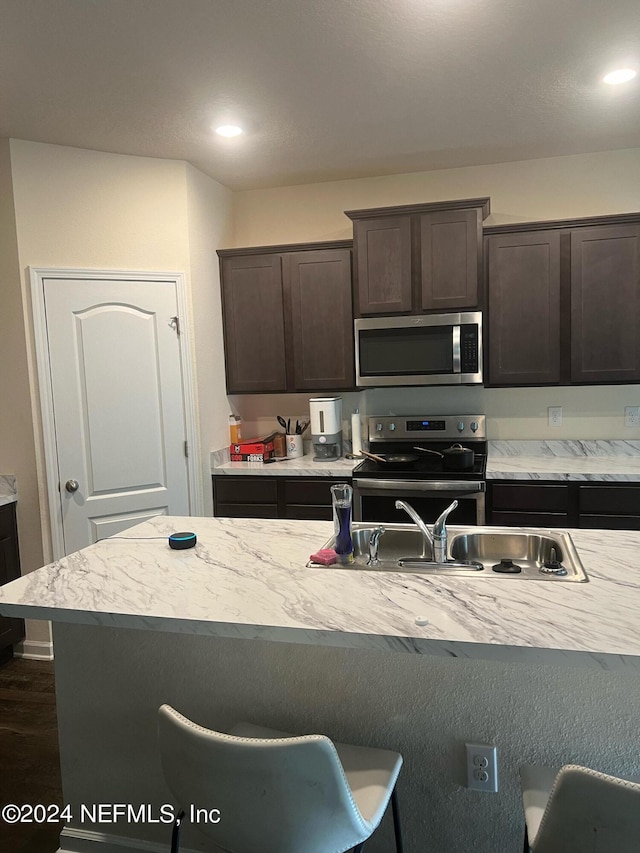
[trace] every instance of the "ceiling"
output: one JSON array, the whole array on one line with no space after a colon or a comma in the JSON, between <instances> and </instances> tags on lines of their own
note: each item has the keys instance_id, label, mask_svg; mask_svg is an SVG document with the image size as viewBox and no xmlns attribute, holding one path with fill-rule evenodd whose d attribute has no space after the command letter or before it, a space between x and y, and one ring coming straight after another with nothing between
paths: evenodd
<instances>
[{"instance_id":1,"label":"ceiling","mask_svg":"<svg viewBox=\"0 0 640 853\"><path fill-rule=\"evenodd\" d=\"M187 160L231 189L242 189L464 166L640 146L640 78L616 88L600 82L607 70L631 64L640 69L640 2L634 0L321 0L0 0L0 136L120 153ZM211 126L232 121L246 126L247 134L233 140L216 137Z\"/></svg>"}]
</instances>

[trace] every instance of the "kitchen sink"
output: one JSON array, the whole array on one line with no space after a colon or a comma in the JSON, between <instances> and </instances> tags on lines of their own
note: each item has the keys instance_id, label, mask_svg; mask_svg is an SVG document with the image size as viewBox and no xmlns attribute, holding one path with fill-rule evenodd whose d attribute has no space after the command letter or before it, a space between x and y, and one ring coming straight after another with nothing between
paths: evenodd
<instances>
[{"instance_id":1,"label":"kitchen sink","mask_svg":"<svg viewBox=\"0 0 640 853\"><path fill-rule=\"evenodd\" d=\"M334 570L338 569L449 575L454 576L541 580L552 581L587 582L588 578L569 533L565 531L529 528L493 527L448 527L447 563L434 563L430 550L419 530L413 525L392 523L380 525L357 523L353 525L354 562L349 565L320 566L310 561L307 566ZM368 566L370 535L381 526L386 530L379 538L378 565ZM321 547L332 549L335 545L335 535Z\"/></svg>"}]
</instances>

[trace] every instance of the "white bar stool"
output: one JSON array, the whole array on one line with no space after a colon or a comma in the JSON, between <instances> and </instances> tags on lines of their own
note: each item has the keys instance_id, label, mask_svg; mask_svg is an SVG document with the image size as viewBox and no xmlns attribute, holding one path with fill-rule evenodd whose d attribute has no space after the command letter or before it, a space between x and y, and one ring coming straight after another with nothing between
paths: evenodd
<instances>
[{"instance_id":1,"label":"white bar stool","mask_svg":"<svg viewBox=\"0 0 640 853\"><path fill-rule=\"evenodd\" d=\"M344 853L349 850L360 853L365 842L377 828L391 799L397 853L403 852L395 786L403 761L401 755L392 751L334 743L324 735L297 736L244 723L225 734L196 725L166 704L159 709L158 732L163 772L167 783L181 809L173 825L171 853L178 853L180 832L185 813L191 809L220 810L219 823L199 823L198 828L218 846L230 853Z\"/></svg>"},{"instance_id":2,"label":"white bar stool","mask_svg":"<svg viewBox=\"0 0 640 853\"><path fill-rule=\"evenodd\" d=\"M640 849L640 780L614 777L578 765L566 765L561 768L526 766L520 767L520 774L525 820L524 853L584 853L589 850L598 853L638 853Z\"/></svg>"}]
</instances>

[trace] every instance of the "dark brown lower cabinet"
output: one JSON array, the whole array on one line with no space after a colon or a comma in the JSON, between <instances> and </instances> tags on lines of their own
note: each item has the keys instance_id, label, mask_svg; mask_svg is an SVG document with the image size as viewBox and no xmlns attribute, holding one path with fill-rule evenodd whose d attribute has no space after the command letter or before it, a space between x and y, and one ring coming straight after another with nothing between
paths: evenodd
<instances>
[{"instance_id":1,"label":"dark brown lower cabinet","mask_svg":"<svg viewBox=\"0 0 640 853\"><path fill-rule=\"evenodd\" d=\"M214 516L221 517L285 518L290 519L321 520L331 520L332 514L330 486L336 483L351 482L351 478L262 476L243 475L237 476L218 475L212 476L214 503Z\"/></svg>"},{"instance_id":2,"label":"dark brown lower cabinet","mask_svg":"<svg viewBox=\"0 0 640 853\"><path fill-rule=\"evenodd\" d=\"M625 484L620 486L600 485L580 485L578 492L579 527L588 528L640 530L640 485Z\"/></svg>"},{"instance_id":3,"label":"dark brown lower cabinet","mask_svg":"<svg viewBox=\"0 0 640 853\"><path fill-rule=\"evenodd\" d=\"M0 506L0 586L21 576L20 568L15 503ZM24 620L0 616L0 663L12 656L14 644L25 638Z\"/></svg>"},{"instance_id":4,"label":"dark brown lower cabinet","mask_svg":"<svg viewBox=\"0 0 640 853\"><path fill-rule=\"evenodd\" d=\"M569 486L564 484L538 484L489 481L488 488L489 510L487 514L490 524L507 526L560 527L571 526L569 520Z\"/></svg>"},{"instance_id":5,"label":"dark brown lower cabinet","mask_svg":"<svg viewBox=\"0 0 640 853\"><path fill-rule=\"evenodd\" d=\"M560 483L553 481L530 483L517 483L513 481L489 481L487 490L488 504L488 524L499 526L545 527L562 527L592 529L615 529L640 530L640 484L625 483L615 484L586 484L582 482Z\"/></svg>"}]
</instances>

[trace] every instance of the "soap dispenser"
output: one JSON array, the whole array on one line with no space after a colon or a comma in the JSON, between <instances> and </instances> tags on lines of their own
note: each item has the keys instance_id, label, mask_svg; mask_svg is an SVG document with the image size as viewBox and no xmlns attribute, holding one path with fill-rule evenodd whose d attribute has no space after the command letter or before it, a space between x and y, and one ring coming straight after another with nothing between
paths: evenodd
<instances>
[{"instance_id":1,"label":"soap dispenser","mask_svg":"<svg viewBox=\"0 0 640 853\"><path fill-rule=\"evenodd\" d=\"M335 538L336 540L334 549L341 564L346 565L353 562L354 558L353 551L354 551L351 530L352 505L353 489L349 484L339 483L331 486L333 513Z\"/></svg>"}]
</instances>

